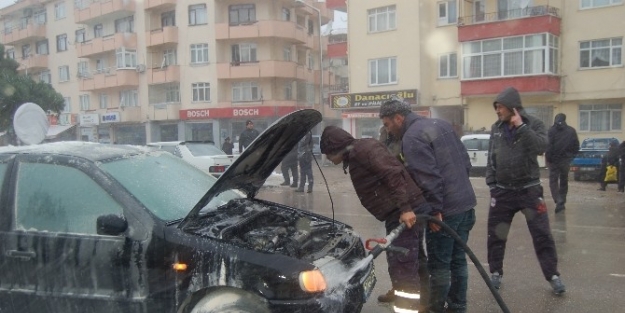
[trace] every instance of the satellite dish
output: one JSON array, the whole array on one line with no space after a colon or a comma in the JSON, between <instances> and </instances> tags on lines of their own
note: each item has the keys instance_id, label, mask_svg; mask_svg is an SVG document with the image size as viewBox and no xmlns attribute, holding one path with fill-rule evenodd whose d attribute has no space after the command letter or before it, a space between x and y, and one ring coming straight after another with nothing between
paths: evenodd
<instances>
[{"instance_id":1,"label":"satellite dish","mask_svg":"<svg viewBox=\"0 0 625 313\"><path fill-rule=\"evenodd\" d=\"M46 137L49 126L49 122L45 112L39 105L31 102L28 102L21 105L16 111L13 120L13 127L18 138L22 142L27 145L32 145L41 143Z\"/></svg>"}]
</instances>

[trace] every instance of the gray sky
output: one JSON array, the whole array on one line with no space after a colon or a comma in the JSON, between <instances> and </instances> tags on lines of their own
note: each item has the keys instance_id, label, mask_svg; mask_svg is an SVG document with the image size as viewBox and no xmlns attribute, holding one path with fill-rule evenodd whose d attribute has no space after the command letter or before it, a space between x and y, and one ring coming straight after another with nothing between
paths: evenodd
<instances>
[{"instance_id":1,"label":"gray sky","mask_svg":"<svg viewBox=\"0 0 625 313\"><path fill-rule=\"evenodd\" d=\"M0 8L3 8L16 2L14 1L16 0L0 0Z\"/></svg>"}]
</instances>

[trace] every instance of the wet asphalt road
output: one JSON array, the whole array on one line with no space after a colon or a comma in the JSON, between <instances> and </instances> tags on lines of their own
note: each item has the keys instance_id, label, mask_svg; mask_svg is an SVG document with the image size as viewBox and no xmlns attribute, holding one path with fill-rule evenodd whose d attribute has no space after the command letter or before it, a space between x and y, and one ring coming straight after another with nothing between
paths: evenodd
<instances>
[{"instance_id":1,"label":"wet asphalt road","mask_svg":"<svg viewBox=\"0 0 625 313\"><path fill-rule=\"evenodd\" d=\"M549 216L559 258L559 271L568 291L562 296L553 296L549 283L543 278L525 222L524 216L520 213L515 216L509 236L504 263L505 274L500 292L511 312L625 312L625 194L616 192L616 185L609 185L606 192L597 191L598 182L576 182L570 179L567 207L564 214L555 215L553 211L555 206L550 195L547 176L543 171L542 180L549 211ZM384 227L363 208L356 197L348 175L344 175L340 166L322 167L332 196L335 218L354 227L363 239L384 237ZM281 177L273 176L268 182L268 187L263 189L258 197L311 211L329 217L333 215L330 198L318 169L314 169L315 184L313 193L295 193L292 188L276 186L283 181ZM483 177L472 177L472 183L478 199L476 210L477 221L469 239L469 246L488 272L486 257L486 230L489 196ZM470 274L468 296L469 312L502 312L473 264L468 266ZM385 259L382 255L375 260L377 279L376 287L361 312L365 313L392 312L391 306L377 304L377 296L391 288Z\"/></svg>"}]
</instances>

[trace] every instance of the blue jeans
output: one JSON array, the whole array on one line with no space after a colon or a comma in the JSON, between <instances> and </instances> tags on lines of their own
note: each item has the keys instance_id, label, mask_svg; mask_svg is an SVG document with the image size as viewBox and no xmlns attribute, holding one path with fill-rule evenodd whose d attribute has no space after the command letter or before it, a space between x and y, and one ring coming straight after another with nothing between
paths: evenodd
<instances>
[{"instance_id":1,"label":"blue jeans","mask_svg":"<svg viewBox=\"0 0 625 313\"><path fill-rule=\"evenodd\" d=\"M467 304L466 298L468 282L468 270L465 252L461 245L455 242L453 238L443 230L437 232L433 232L428 228L426 237L428 256L428 267L430 274L430 313L449 312L466 312ZM443 218L443 222L455 231L465 243L468 241L469 233L475 223L475 211L472 209L463 213L457 214ZM445 312L445 303L449 306Z\"/></svg>"}]
</instances>

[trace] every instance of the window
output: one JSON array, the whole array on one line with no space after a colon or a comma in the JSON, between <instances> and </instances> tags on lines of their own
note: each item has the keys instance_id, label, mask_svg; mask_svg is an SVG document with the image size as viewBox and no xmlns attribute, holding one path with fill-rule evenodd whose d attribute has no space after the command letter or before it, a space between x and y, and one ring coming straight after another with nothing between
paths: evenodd
<instances>
[{"instance_id":1,"label":"window","mask_svg":"<svg viewBox=\"0 0 625 313\"><path fill-rule=\"evenodd\" d=\"M580 0L580 8L583 9L595 8L609 6L613 5L622 4L624 0Z\"/></svg>"},{"instance_id":2,"label":"window","mask_svg":"<svg viewBox=\"0 0 625 313\"><path fill-rule=\"evenodd\" d=\"M255 22L256 20L255 4L240 4L236 5L229 5L229 25L236 25Z\"/></svg>"},{"instance_id":3,"label":"window","mask_svg":"<svg viewBox=\"0 0 625 313\"><path fill-rule=\"evenodd\" d=\"M285 84L284 89L285 100L292 100L293 98L293 92L292 83L290 82Z\"/></svg>"},{"instance_id":4,"label":"window","mask_svg":"<svg viewBox=\"0 0 625 313\"><path fill-rule=\"evenodd\" d=\"M116 56L117 68L120 69L126 68L126 69L130 68L134 69L137 65L136 56L136 50L129 50L125 48L121 47L123 48L118 48L116 51Z\"/></svg>"},{"instance_id":5,"label":"window","mask_svg":"<svg viewBox=\"0 0 625 313\"><path fill-rule=\"evenodd\" d=\"M77 65L78 70L77 71L77 77L82 78L88 77L89 74L88 63L87 61L79 61Z\"/></svg>"},{"instance_id":6,"label":"window","mask_svg":"<svg viewBox=\"0 0 625 313\"><path fill-rule=\"evenodd\" d=\"M108 95L106 94L100 94L99 97L99 107L100 109L104 109L108 108Z\"/></svg>"},{"instance_id":7,"label":"window","mask_svg":"<svg viewBox=\"0 0 625 313\"><path fill-rule=\"evenodd\" d=\"M165 94L166 102L169 103L176 103L180 102L180 89L179 85L170 85L165 87Z\"/></svg>"},{"instance_id":8,"label":"window","mask_svg":"<svg viewBox=\"0 0 625 313\"><path fill-rule=\"evenodd\" d=\"M64 97L64 107L62 111L64 113L71 113L71 98L69 97Z\"/></svg>"},{"instance_id":9,"label":"window","mask_svg":"<svg viewBox=\"0 0 625 313\"><path fill-rule=\"evenodd\" d=\"M46 11L44 10L42 11L36 12L33 17L33 22L38 25L42 25L46 24L47 20L47 18Z\"/></svg>"},{"instance_id":10,"label":"window","mask_svg":"<svg viewBox=\"0 0 625 313\"><path fill-rule=\"evenodd\" d=\"M260 99L260 95L259 88L256 82L239 82L232 84L232 101L235 102L252 101L256 101Z\"/></svg>"},{"instance_id":11,"label":"window","mask_svg":"<svg viewBox=\"0 0 625 313\"><path fill-rule=\"evenodd\" d=\"M86 111L90 110L90 99L89 95L81 95L79 96L80 110L82 111Z\"/></svg>"},{"instance_id":12,"label":"window","mask_svg":"<svg viewBox=\"0 0 625 313\"><path fill-rule=\"evenodd\" d=\"M48 40L46 39L47 40L42 40L37 42L36 45L36 53L40 55L47 55L49 54L48 45Z\"/></svg>"},{"instance_id":13,"label":"window","mask_svg":"<svg viewBox=\"0 0 625 313\"><path fill-rule=\"evenodd\" d=\"M161 27L175 26L176 25L175 20L175 11L168 11L170 12L165 12L161 14Z\"/></svg>"},{"instance_id":14,"label":"window","mask_svg":"<svg viewBox=\"0 0 625 313\"><path fill-rule=\"evenodd\" d=\"M191 54L191 64L198 64L207 63L209 62L209 58L208 45L207 43L203 44L192 44L190 48Z\"/></svg>"},{"instance_id":15,"label":"window","mask_svg":"<svg viewBox=\"0 0 625 313\"><path fill-rule=\"evenodd\" d=\"M473 4L474 23L475 22L483 22L485 19L485 5L484 0L475 0Z\"/></svg>"},{"instance_id":16,"label":"window","mask_svg":"<svg viewBox=\"0 0 625 313\"><path fill-rule=\"evenodd\" d=\"M80 29L75 31L75 35L76 37L75 42L80 43L81 43L85 42L86 38L85 37L85 29Z\"/></svg>"},{"instance_id":17,"label":"window","mask_svg":"<svg viewBox=\"0 0 625 313\"><path fill-rule=\"evenodd\" d=\"M103 25L101 24L96 24L93 29L94 34L94 38L98 38L103 37Z\"/></svg>"},{"instance_id":18,"label":"window","mask_svg":"<svg viewBox=\"0 0 625 313\"><path fill-rule=\"evenodd\" d=\"M57 3L54 5L55 11L55 17L58 21L58 19L62 19L66 17L66 10L64 1L59 3Z\"/></svg>"},{"instance_id":19,"label":"window","mask_svg":"<svg viewBox=\"0 0 625 313\"><path fill-rule=\"evenodd\" d=\"M134 107L138 106L138 94L137 90L126 90L120 92L120 99L119 106L122 107Z\"/></svg>"},{"instance_id":20,"label":"window","mask_svg":"<svg viewBox=\"0 0 625 313\"><path fill-rule=\"evenodd\" d=\"M291 19L291 13L290 9L286 8L282 8L282 20L285 21L290 21Z\"/></svg>"},{"instance_id":21,"label":"window","mask_svg":"<svg viewBox=\"0 0 625 313\"><path fill-rule=\"evenodd\" d=\"M369 85L377 85L392 84L397 83L396 62L396 58L386 58L370 60L369 63Z\"/></svg>"},{"instance_id":22,"label":"window","mask_svg":"<svg viewBox=\"0 0 625 313\"><path fill-rule=\"evenodd\" d=\"M16 203L16 225L19 229L51 232L74 233L97 235L96 221L99 216L107 214L123 215L123 208L104 190L85 173L75 168L51 163L30 163L22 162L18 171Z\"/></svg>"},{"instance_id":23,"label":"window","mask_svg":"<svg viewBox=\"0 0 625 313\"><path fill-rule=\"evenodd\" d=\"M465 79L545 74L557 74L558 51L559 39L551 34L534 34L528 35L484 40L463 43L463 78Z\"/></svg>"},{"instance_id":24,"label":"window","mask_svg":"<svg viewBox=\"0 0 625 313\"><path fill-rule=\"evenodd\" d=\"M439 61L439 78L446 78L457 77L457 53L451 53L444 55L440 56Z\"/></svg>"},{"instance_id":25,"label":"window","mask_svg":"<svg viewBox=\"0 0 625 313\"><path fill-rule=\"evenodd\" d=\"M301 27L303 28L305 26L305 22L306 20L304 16L300 15L296 15L296 24Z\"/></svg>"},{"instance_id":26,"label":"window","mask_svg":"<svg viewBox=\"0 0 625 313\"><path fill-rule=\"evenodd\" d=\"M69 72L69 66L60 66L59 69L59 82L64 82L69 81L70 77Z\"/></svg>"},{"instance_id":27,"label":"window","mask_svg":"<svg viewBox=\"0 0 625 313\"><path fill-rule=\"evenodd\" d=\"M283 48L283 60L286 61L291 61L292 59L292 51L291 46L288 46Z\"/></svg>"},{"instance_id":28,"label":"window","mask_svg":"<svg viewBox=\"0 0 625 313\"><path fill-rule=\"evenodd\" d=\"M390 6L368 10L368 26L369 32L379 32L383 31L392 30L396 28L396 7L394 6Z\"/></svg>"},{"instance_id":29,"label":"window","mask_svg":"<svg viewBox=\"0 0 625 313\"><path fill-rule=\"evenodd\" d=\"M236 64L238 63L242 63L257 62L257 48L256 44L250 43L243 43L241 44L234 45L230 48L232 48L232 62Z\"/></svg>"},{"instance_id":30,"label":"window","mask_svg":"<svg viewBox=\"0 0 625 313\"><path fill-rule=\"evenodd\" d=\"M309 50L307 54L307 59L308 69L314 69L314 58L311 50Z\"/></svg>"},{"instance_id":31,"label":"window","mask_svg":"<svg viewBox=\"0 0 625 313\"><path fill-rule=\"evenodd\" d=\"M193 97L192 101L195 102L206 102L210 101L210 83L193 83L192 86L192 93Z\"/></svg>"},{"instance_id":32,"label":"window","mask_svg":"<svg viewBox=\"0 0 625 313\"><path fill-rule=\"evenodd\" d=\"M44 83L51 84L51 72L48 70L47 70L40 73L40 81Z\"/></svg>"},{"instance_id":33,"label":"window","mask_svg":"<svg viewBox=\"0 0 625 313\"><path fill-rule=\"evenodd\" d=\"M59 35L56 37L57 41L57 52L67 51L67 35L65 34L61 34L63 35Z\"/></svg>"},{"instance_id":34,"label":"window","mask_svg":"<svg viewBox=\"0 0 625 313\"><path fill-rule=\"evenodd\" d=\"M206 4L200 4L196 5L193 5L189 6L189 25L196 25L207 24L207 13Z\"/></svg>"},{"instance_id":35,"label":"window","mask_svg":"<svg viewBox=\"0 0 625 313\"><path fill-rule=\"evenodd\" d=\"M30 45L28 44L22 46L22 58L25 59L29 58L31 55Z\"/></svg>"},{"instance_id":36,"label":"window","mask_svg":"<svg viewBox=\"0 0 625 313\"><path fill-rule=\"evenodd\" d=\"M610 39L587 41L580 42L580 68L608 67L613 66L622 66L622 54L623 42L622 38L614 38Z\"/></svg>"},{"instance_id":37,"label":"window","mask_svg":"<svg viewBox=\"0 0 625 313\"><path fill-rule=\"evenodd\" d=\"M453 24L457 24L457 5L456 0L450 0L446 1L438 2L438 26Z\"/></svg>"},{"instance_id":38,"label":"window","mask_svg":"<svg viewBox=\"0 0 625 313\"><path fill-rule=\"evenodd\" d=\"M108 70L107 63L105 59L97 59L96 62L96 72L99 73L108 72Z\"/></svg>"},{"instance_id":39,"label":"window","mask_svg":"<svg viewBox=\"0 0 625 313\"><path fill-rule=\"evenodd\" d=\"M118 33L133 33L134 31L134 16L129 16L127 17L115 20L115 32Z\"/></svg>"},{"instance_id":40,"label":"window","mask_svg":"<svg viewBox=\"0 0 625 313\"><path fill-rule=\"evenodd\" d=\"M163 59L161 67L165 67L171 65L176 65L177 63L177 51L174 49L167 49L163 51Z\"/></svg>"},{"instance_id":41,"label":"window","mask_svg":"<svg viewBox=\"0 0 625 313\"><path fill-rule=\"evenodd\" d=\"M13 49L8 49L6 52L6 57L10 59L15 59L15 50Z\"/></svg>"},{"instance_id":42,"label":"window","mask_svg":"<svg viewBox=\"0 0 625 313\"><path fill-rule=\"evenodd\" d=\"M314 33L314 23L310 18L308 21L308 28L307 26L308 31L308 35L313 35Z\"/></svg>"},{"instance_id":43,"label":"window","mask_svg":"<svg viewBox=\"0 0 625 313\"><path fill-rule=\"evenodd\" d=\"M580 105L579 108L580 117L579 119L580 123L579 128L580 131L622 131L622 104L596 104L594 105Z\"/></svg>"}]
</instances>

